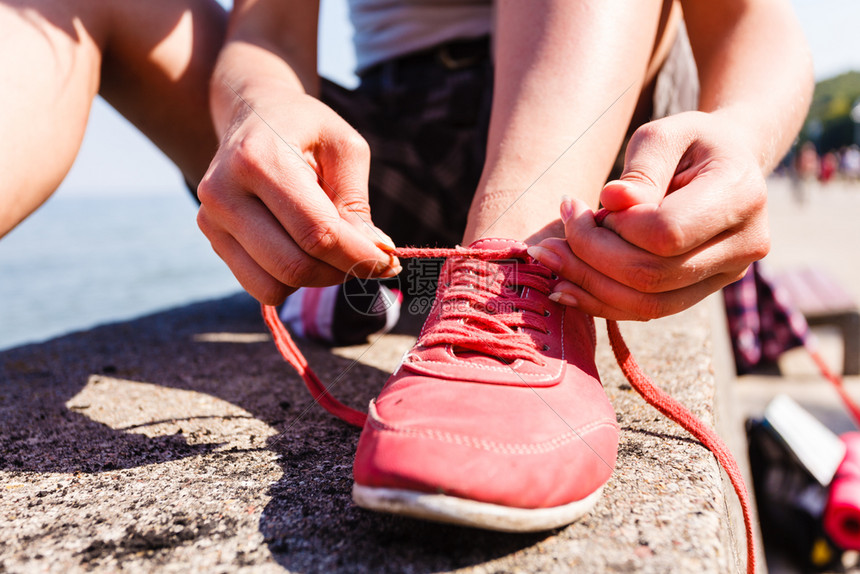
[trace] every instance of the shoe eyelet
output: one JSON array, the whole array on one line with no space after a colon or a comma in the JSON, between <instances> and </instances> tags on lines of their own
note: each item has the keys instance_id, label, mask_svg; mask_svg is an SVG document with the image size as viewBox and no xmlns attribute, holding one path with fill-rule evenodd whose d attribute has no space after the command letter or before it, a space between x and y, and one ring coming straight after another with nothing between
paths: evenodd
<instances>
[{"instance_id":1,"label":"shoe eyelet","mask_svg":"<svg viewBox=\"0 0 860 574\"><path fill-rule=\"evenodd\" d=\"M546 335L550 335L552 334L551 330L547 329L546 328L545 333Z\"/></svg>"},{"instance_id":2,"label":"shoe eyelet","mask_svg":"<svg viewBox=\"0 0 860 574\"><path fill-rule=\"evenodd\" d=\"M547 309L544 309L543 314L544 317L549 317L551 316L551 312Z\"/></svg>"},{"instance_id":3,"label":"shoe eyelet","mask_svg":"<svg viewBox=\"0 0 860 574\"><path fill-rule=\"evenodd\" d=\"M545 352L550 350L550 346L546 344L544 344L543 347L543 351Z\"/></svg>"},{"instance_id":4,"label":"shoe eyelet","mask_svg":"<svg viewBox=\"0 0 860 574\"><path fill-rule=\"evenodd\" d=\"M554 280L558 280L559 278L557 274L553 272L551 275L551 279Z\"/></svg>"}]
</instances>

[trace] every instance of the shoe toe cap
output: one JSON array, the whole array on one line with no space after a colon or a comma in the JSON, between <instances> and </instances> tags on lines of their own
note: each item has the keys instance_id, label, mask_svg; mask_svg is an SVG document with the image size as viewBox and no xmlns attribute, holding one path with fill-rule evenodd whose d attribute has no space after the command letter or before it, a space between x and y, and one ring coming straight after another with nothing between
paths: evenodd
<instances>
[{"instance_id":1,"label":"shoe toe cap","mask_svg":"<svg viewBox=\"0 0 860 574\"><path fill-rule=\"evenodd\" d=\"M593 493L607 481L614 467L618 441L618 428L611 407L603 394L603 407L579 414L574 420L566 420L533 394L522 393L516 402L494 400L483 392L472 401L458 403L455 408L444 400L444 387L432 392L422 392L422 408L410 417L398 417L399 411L410 410L394 392L382 405L373 405L358 446L354 468L355 482L364 486L402 489L430 493L440 493L467 499L520 508L548 508L579 500ZM538 412L539 416L523 417L524 412ZM522 405L536 399L540 404Z\"/></svg>"}]
</instances>

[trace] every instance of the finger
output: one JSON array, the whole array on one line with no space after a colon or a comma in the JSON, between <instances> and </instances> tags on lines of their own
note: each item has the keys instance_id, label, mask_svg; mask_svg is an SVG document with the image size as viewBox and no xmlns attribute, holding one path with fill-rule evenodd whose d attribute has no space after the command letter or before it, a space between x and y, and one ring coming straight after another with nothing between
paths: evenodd
<instances>
[{"instance_id":1,"label":"finger","mask_svg":"<svg viewBox=\"0 0 860 574\"><path fill-rule=\"evenodd\" d=\"M340 118L334 117L327 120L320 128L320 143L315 152L318 163L317 169L325 192L345 218L370 225L370 211L368 201L368 188L370 157L370 149L365 139Z\"/></svg>"},{"instance_id":2,"label":"finger","mask_svg":"<svg viewBox=\"0 0 860 574\"><path fill-rule=\"evenodd\" d=\"M316 173L304 160L291 152L281 158L270 158L268 166L259 166L244 183L249 195L257 195L297 246L312 257L344 272L354 271L364 276L381 276L398 266L396 259L381 249L366 235L343 219L335 206L319 185ZM264 153L259 153L253 158L235 158L234 161L255 163L268 161ZM249 173L247 167L240 166L233 171ZM254 230L244 230L248 234Z\"/></svg>"},{"instance_id":3,"label":"finger","mask_svg":"<svg viewBox=\"0 0 860 574\"><path fill-rule=\"evenodd\" d=\"M603 226L614 231L626 241L657 255L668 257L684 254L702 245L728 230L736 230L746 226L766 225L765 205L766 201L766 188L763 180L756 174L746 175L739 180L729 179L722 175L722 165L714 168L694 178L689 184L665 197L661 203L636 205L622 211L609 213L603 221Z\"/></svg>"},{"instance_id":4,"label":"finger","mask_svg":"<svg viewBox=\"0 0 860 574\"><path fill-rule=\"evenodd\" d=\"M322 143L318 151L320 184L335 205L341 216L383 250L388 252L396 247L392 239L373 224L368 199L368 187L371 153L368 143L359 133L339 117L333 117L323 125L321 137Z\"/></svg>"},{"instance_id":5,"label":"finger","mask_svg":"<svg viewBox=\"0 0 860 574\"><path fill-rule=\"evenodd\" d=\"M722 287L737 279L719 275L689 287L674 291L656 294L630 293L617 293L611 287L598 292L588 291L572 283L560 281L550 298L562 304L574 307L587 314L613 320L626 320L645 321L675 314L691 307Z\"/></svg>"},{"instance_id":6,"label":"finger","mask_svg":"<svg viewBox=\"0 0 860 574\"><path fill-rule=\"evenodd\" d=\"M228 266L240 284L247 292L261 303L269 305L280 305L288 295L295 291L295 287L290 287L277 280L256 263L233 237L227 233L213 228L208 221L202 208L198 215L198 225L208 238L214 251Z\"/></svg>"},{"instance_id":7,"label":"finger","mask_svg":"<svg viewBox=\"0 0 860 574\"><path fill-rule=\"evenodd\" d=\"M575 258L570 249L565 239L553 237L545 239L534 245L528 247L527 251L530 256L562 277L567 277L564 273L567 269L569 264L568 259Z\"/></svg>"},{"instance_id":8,"label":"finger","mask_svg":"<svg viewBox=\"0 0 860 574\"><path fill-rule=\"evenodd\" d=\"M667 119L643 125L636 130L630 140L625 155L625 164L621 177L606 184L601 192L600 201L603 206L613 212L627 209L635 205L648 204L659 204L667 193L680 161L693 139L689 130L678 131L671 128L675 125L674 120Z\"/></svg>"},{"instance_id":9,"label":"finger","mask_svg":"<svg viewBox=\"0 0 860 574\"><path fill-rule=\"evenodd\" d=\"M676 259L678 267L663 274L669 281L652 292L646 292L624 284L609 276L619 266L628 265L617 254L596 256L595 260L608 263L600 269L594 268L572 252L567 241L556 238L546 240L528 249L531 255L566 280L556 286L552 298L563 304L574 306L590 314L621 320L644 320L676 313L691 306L712 292L742 277L748 265L754 258L747 255L735 259L730 256L739 251L747 241L733 237L724 242L717 242L687 261ZM589 211L572 204L572 218L586 216ZM665 263L662 259L633 248L641 256ZM607 231L592 227L595 232Z\"/></svg>"},{"instance_id":10,"label":"finger","mask_svg":"<svg viewBox=\"0 0 860 574\"><path fill-rule=\"evenodd\" d=\"M649 182L644 185L639 182L625 181L619 179L607 182L601 191L600 198L600 203L603 207L611 212L621 211L637 205L649 204L656 205L662 197L664 190L657 194L659 188L656 182Z\"/></svg>"},{"instance_id":11,"label":"finger","mask_svg":"<svg viewBox=\"0 0 860 574\"><path fill-rule=\"evenodd\" d=\"M697 249L678 257L661 257L630 244L613 232L597 226L592 212L582 201L572 200L572 214L565 223L566 246L553 242L542 242L541 246L553 252L563 265L555 270L551 263L547 264L553 271L593 293L598 287L589 283L593 278L591 270L640 293L657 293L675 290L693 285L721 273L734 275L746 268L759 255L756 246L761 242L749 233L720 235Z\"/></svg>"},{"instance_id":12,"label":"finger","mask_svg":"<svg viewBox=\"0 0 860 574\"><path fill-rule=\"evenodd\" d=\"M301 250L269 211L256 197L240 196L235 205L225 206L219 201L209 201L201 206L198 216L198 224L216 248L223 244L222 251L233 253L232 259L246 271L248 277L256 277L256 271L238 256L228 237L240 247L245 256L256 262L256 266L278 283L292 287L333 285L341 282L345 276L344 272L310 256Z\"/></svg>"}]
</instances>

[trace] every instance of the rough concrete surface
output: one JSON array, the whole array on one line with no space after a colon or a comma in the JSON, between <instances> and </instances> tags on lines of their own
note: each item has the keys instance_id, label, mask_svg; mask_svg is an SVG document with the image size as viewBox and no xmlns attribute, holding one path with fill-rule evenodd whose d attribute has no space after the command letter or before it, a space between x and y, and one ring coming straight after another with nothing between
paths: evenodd
<instances>
[{"instance_id":1,"label":"rough concrete surface","mask_svg":"<svg viewBox=\"0 0 860 574\"><path fill-rule=\"evenodd\" d=\"M359 433L314 405L298 376L281 360L264 328L256 305L247 295L237 295L0 352L0 572L476 572L731 572L737 568L725 505L719 469L708 451L648 406L624 381L603 336L600 343L599 368L623 430L617 468L595 510L575 525L552 532L524 535L497 534L365 512L351 503L351 462ZM636 358L661 385L711 423L714 391L707 307L701 306L670 319L622 326ZM308 343L301 344L312 365L342 401L360 408L372 398L415 337L400 331L367 345L331 351Z\"/></svg>"}]
</instances>

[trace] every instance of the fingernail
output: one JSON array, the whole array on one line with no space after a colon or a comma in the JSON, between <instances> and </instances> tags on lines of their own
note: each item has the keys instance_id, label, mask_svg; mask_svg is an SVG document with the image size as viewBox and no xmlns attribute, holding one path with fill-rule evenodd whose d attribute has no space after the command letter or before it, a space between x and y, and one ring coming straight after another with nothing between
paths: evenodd
<instances>
[{"instance_id":1,"label":"fingernail","mask_svg":"<svg viewBox=\"0 0 860 574\"><path fill-rule=\"evenodd\" d=\"M377 227L374 226L374 228L377 246L387 252L395 250L396 246L392 239L385 233Z\"/></svg>"},{"instance_id":2,"label":"fingernail","mask_svg":"<svg viewBox=\"0 0 860 574\"><path fill-rule=\"evenodd\" d=\"M557 269L561 267L561 261L558 255L554 252L542 247L535 245L526 248L529 255L539 262L550 268Z\"/></svg>"},{"instance_id":3,"label":"fingernail","mask_svg":"<svg viewBox=\"0 0 860 574\"><path fill-rule=\"evenodd\" d=\"M396 248L391 246L390 245L379 240L375 244L378 248L387 254L391 255L395 252Z\"/></svg>"},{"instance_id":4,"label":"fingernail","mask_svg":"<svg viewBox=\"0 0 860 574\"><path fill-rule=\"evenodd\" d=\"M552 301L564 305L573 307L577 306L577 300L571 295L567 293L563 292L553 292L547 297Z\"/></svg>"},{"instance_id":5,"label":"fingernail","mask_svg":"<svg viewBox=\"0 0 860 574\"><path fill-rule=\"evenodd\" d=\"M560 212L562 221L566 223L569 218L573 215L573 206L571 198L566 195L562 195L562 201L560 207Z\"/></svg>"},{"instance_id":6,"label":"fingernail","mask_svg":"<svg viewBox=\"0 0 860 574\"><path fill-rule=\"evenodd\" d=\"M378 275L379 278L385 279L392 278L402 272L402 267L399 263L392 267L390 265L385 271Z\"/></svg>"},{"instance_id":7,"label":"fingernail","mask_svg":"<svg viewBox=\"0 0 860 574\"><path fill-rule=\"evenodd\" d=\"M399 262L395 256L389 254L389 258L388 261L377 260L377 261L374 267L374 276L379 277L390 269L394 268L399 266Z\"/></svg>"}]
</instances>

